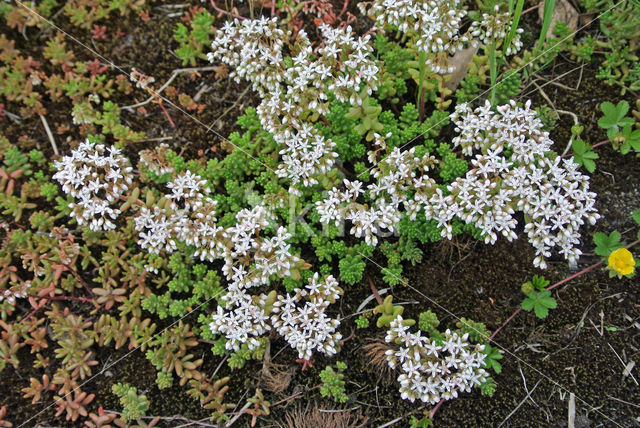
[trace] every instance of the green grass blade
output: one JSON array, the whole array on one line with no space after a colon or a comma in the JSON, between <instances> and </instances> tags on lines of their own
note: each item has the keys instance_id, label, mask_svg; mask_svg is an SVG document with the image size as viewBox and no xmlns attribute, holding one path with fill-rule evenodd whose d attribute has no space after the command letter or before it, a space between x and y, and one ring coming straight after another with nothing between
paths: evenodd
<instances>
[{"instance_id":1,"label":"green grass blade","mask_svg":"<svg viewBox=\"0 0 640 428\"><path fill-rule=\"evenodd\" d=\"M509 15L512 20L512 24L509 32L505 41L503 45L503 51L506 55L506 50L510 45L515 35L518 28L519 21L522 13L524 4L524 0L518 0L515 9L513 13L512 4L510 1Z\"/></svg>"},{"instance_id":2,"label":"green grass blade","mask_svg":"<svg viewBox=\"0 0 640 428\"><path fill-rule=\"evenodd\" d=\"M542 46L546 39L546 34L551 23L552 18L555 5L555 0L545 0L543 12L543 21L540 36L538 42L538 48L542 49Z\"/></svg>"}]
</instances>

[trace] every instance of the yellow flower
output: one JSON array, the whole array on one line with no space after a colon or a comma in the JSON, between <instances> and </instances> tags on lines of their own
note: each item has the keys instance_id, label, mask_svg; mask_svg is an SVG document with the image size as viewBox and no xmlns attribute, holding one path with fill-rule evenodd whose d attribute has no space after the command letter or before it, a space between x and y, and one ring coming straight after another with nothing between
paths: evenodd
<instances>
[{"instance_id":1,"label":"yellow flower","mask_svg":"<svg viewBox=\"0 0 640 428\"><path fill-rule=\"evenodd\" d=\"M636 263L631 252L625 248L621 248L614 251L609 255L608 262L608 266L619 275L631 275L634 271L634 267Z\"/></svg>"}]
</instances>

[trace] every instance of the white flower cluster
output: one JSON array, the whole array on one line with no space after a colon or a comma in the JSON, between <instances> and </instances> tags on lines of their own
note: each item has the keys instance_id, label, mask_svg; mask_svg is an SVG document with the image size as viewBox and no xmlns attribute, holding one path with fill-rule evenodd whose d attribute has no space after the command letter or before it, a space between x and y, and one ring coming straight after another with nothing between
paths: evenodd
<instances>
[{"instance_id":1,"label":"white flower cluster","mask_svg":"<svg viewBox=\"0 0 640 428\"><path fill-rule=\"evenodd\" d=\"M11 288L6 289L0 293L0 302L6 299L8 303L12 305L15 301L16 298L23 298L27 297L27 292L31 285L31 281L26 281L23 283L18 285Z\"/></svg>"},{"instance_id":2,"label":"white flower cluster","mask_svg":"<svg viewBox=\"0 0 640 428\"><path fill-rule=\"evenodd\" d=\"M426 62L435 73L452 73L455 68L448 63L448 56L464 48L465 43L470 42L470 37L466 34L460 35L460 29L462 20L467 13L458 0L376 0L369 2L360 2L358 5L362 13L371 16L380 26L391 25L396 27L403 33L414 33L418 36L415 45L418 50L427 54Z\"/></svg>"},{"instance_id":3,"label":"white flower cluster","mask_svg":"<svg viewBox=\"0 0 640 428\"><path fill-rule=\"evenodd\" d=\"M337 353L337 347L342 335L335 330L340 324L339 320L328 317L325 312L327 307L338 299L343 292L338 285L338 281L330 275L325 278L324 283L318 282L318 275L316 272L313 277L309 279L309 283L305 289L296 289L294 295L279 296L273 307L274 314L271 318L273 326L298 353L299 358L309 360L314 350L330 355ZM301 309L297 304L305 297L306 301Z\"/></svg>"},{"instance_id":4,"label":"white flower cluster","mask_svg":"<svg viewBox=\"0 0 640 428\"><path fill-rule=\"evenodd\" d=\"M336 280L330 276L326 277L324 283L319 283L317 273L310 279L309 284L304 290L297 289L294 295L279 296L275 294L267 295L263 294L252 296L246 290L252 287L268 284L270 276L282 277L290 275L293 268L299 268L302 262L298 256L290 255L290 245L285 242L292 237L283 227L279 228L275 236L256 245L249 245L257 241L252 232L264 226L264 213L255 208L251 212L247 211L238 216L239 222L238 226L231 228L228 235L235 244L229 256L225 257L225 265L223 271L230 282L227 293L223 298L226 303L224 307L219 306L210 325L212 332L223 335L227 338L226 349L238 350L241 344L247 343L250 350L260 345L256 338L275 328L299 354L300 358L309 359L314 350L330 355L335 354L337 343L342 336L336 330L340 321L328 317L325 312L328 305L335 302L342 292ZM250 248L256 248L252 258L256 262L248 265L252 268L247 270L245 264L234 262L235 258L248 261ZM296 305L304 296L308 300L302 308Z\"/></svg>"},{"instance_id":5,"label":"white flower cluster","mask_svg":"<svg viewBox=\"0 0 640 428\"><path fill-rule=\"evenodd\" d=\"M153 149L143 150L139 152L140 161L138 165L139 170L143 166L147 168L152 172L160 176L167 173L173 173L173 168L165 160L170 149L167 144L162 143Z\"/></svg>"},{"instance_id":6,"label":"white flower cluster","mask_svg":"<svg viewBox=\"0 0 640 428\"><path fill-rule=\"evenodd\" d=\"M375 145L379 148L368 152L369 162L377 164L371 173L377 180L366 188L373 201L370 207L357 202L358 196L364 193L363 182L344 180L345 190L335 188L330 190L327 198L316 203L316 209L320 216L320 222L326 224L333 221L337 226L341 221L350 220L353 225L350 231L356 237L363 237L368 245L376 245L378 241L377 235L385 230L391 233L396 232L396 225L405 214L414 219L421 208L420 202L423 195L431 194L436 186L435 180L427 175L437 163L437 159L428 155L420 158L415 155L415 148L403 151L396 147L381 161L377 163L382 153L386 152L385 138L375 134ZM415 193L413 198L408 197L411 193Z\"/></svg>"},{"instance_id":7,"label":"white flower cluster","mask_svg":"<svg viewBox=\"0 0 640 428\"><path fill-rule=\"evenodd\" d=\"M547 132L542 132L542 124L528 101L522 109L513 101L493 112L488 102L474 111L466 104L458 106L452 118L460 135L454 138L453 143L461 146L464 154L472 155L475 150L480 152L472 162L474 168L449 186L450 195L432 203L431 213L445 221L448 213L444 217L435 213L451 211L469 223L474 223L483 230L486 242L495 243L498 233L510 240L516 238L514 210L523 211L527 223L524 228L530 242L536 250L534 265L542 268L546 267L545 258L550 257L552 248L558 247L563 256L570 261L575 261L582 252L574 247L580 243L579 228L587 221L594 225L599 216L595 208L595 193L589 191L589 178L578 171L578 165L574 163L572 158L563 160L558 156L553 160L545 156L553 144ZM508 159L502 153L507 149L513 152Z\"/></svg>"},{"instance_id":8,"label":"white flower cluster","mask_svg":"<svg viewBox=\"0 0 640 428\"><path fill-rule=\"evenodd\" d=\"M166 185L172 193L165 195L166 202L160 206L156 205L151 209L143 206L135 220L135 227L139 234L138 244L144 249L156 254L163 250L171 252L176 250L176 242L181 241L197 247L198 254L202 260L212 260L219 256L220 237L222 230L216 223L215 212L217 201L204 197L211 192L204 179L188 171L184 171Z\"/></svg>"},{"instance_id":9,"label":"white flower cluster","mask_svg":"<svg viewBox=\"0 0 640 428\"><path fill-rule=\"evenodd\" d=\"M333 165L336 154L333 150L335 143L324 138L312 124L320 116L328 113L327 92L333 92L338 100L355 102L359 101L357 94L363 90L370 94L376 88L378 69L372 56L373 48L368 36L357 39L350 28L336 29L324 24L319 27L322 34L322 44L314 49L304 30L300 30L293 42L289 43L292 36L291 31L279 28L277 18L263 18L251 20L227 22L217 34L208 57L211 62L217 59L232 67L231 77L248 79L261 98L257 111L263 126L283 148L280 153L283 161L277 172L278 176L291 178L293 186L300 182L305 186L317 184L316 175L328 171Z\"/></svg>"},{"instance_id":10,"label":"white flower cluster","mask_svg":"<svg viewBox=\"0 0 640 428\"><path fill-rule=\"evenodd\" d=\"M314 350L330 355L334 354L341 335L335 331L339 324L338 320L327 317L325 310L330 303L334 303L342 292L336 280L330 276L326 277L324 283L319 283L317 272L310 280L305 290L297 290L294 295L279 296L273 292L269 294L250 295L247 290L252 287L269 284L269 277L285 277L291 275L291 270L303 268L304 263L298 256L290 254L290 246L286 241L292 237L283 226L278 229L275 236L261 240L256 237L266 225L264 208L257 207L250 211L244 210L237 215L238 223L223 234L234 244L224 255L223 272L229 281L228 292L223 297L226 305L218 307L210 326L211 332L224 335L227 339L226 348L236 350L245 342L251 350L259 345L257 338L274 328L283 335L289 344L298 351L300 358L309 359ZM302 308L296 305L304 297L308 300Z\"/></svg>"},{"instance_id":11,"label":"white flower cluster","mask_svg":"<svg viewBox=\"0 0 640 428\"><path fill-rule=\"evenodd\" d=\"M595 211L595 194L589 191L589 178L580 173L572 159L564 160L557 156L554 161L545 156L553 143L542 129L542 124L528 101L523 109L512 103L498 107L495 113L488 102L474 111L466 104L458 105L452 117L459 135L453 139L453 145L461 145L463 154L474 157L471 161L473 168L463 177L448 185L446 194L427 173L438 161L428 154L421 159L415 156L414 148L404 152L395 147L373 170L373 175L377 180L366 187L373 201L370 209L355 200L362 191L362 182L345 182L346 190L332 189L325 200L315 203L323 223L351 220L354 226L350 232L356 236L364 235L367 244L374 245L378 242L374 235L384 229L393 231L400 218L405 215L414 220L422 209L428 219L436 220L443 237L452 238L452 220L457 217L481 229L486 243L494 244L500 234L511 240L517 237L514 230L517 222L514 216L516 210L523 212L526 220L525 231L536 252L534 266L546 268L545 258L550 257L552 248L558 247L561 254L571 262L582 253L577 247L580 237L579 229L587 219L592 225L600 217ZM369 153L369 162L376 163L380 151L387 150L383 138L376 135L376 143L380 149Z\"/></svg>"},{"instance_id":12,"label":"white flower cluster","mask_svg":"<svg viewBox=\"0 0 640 428\"><path fill-rule=\"evenodd\" d=\"M248 289L269 284L271 278L287 277L309 267L299 256L291 253L291 245L286 242L293 236L280 226L272 237L264 236L268 214L265 208L259 205L250 210L244 209L236 213L236 225L226 228L218 226L215 215L216 201L207 197L209 190L204 179L186 170L166 185L171 193L164 196L165 202L150 209L142 206L139 216L134 219L136 229L139 233L139 245L150 252L158 254L162 249L173 253L177 248L177 241L196 246L195 256L208 261L223 259L222 271L228 282L228 291L222 298L225 302L224 306L218 306L210 324L211 331L225 336L227 349L238 350L243 343L247 343L250 350L260 345L257 338L274 328L297 350L301 358L309 359L314 350L331 355L335 353L337 344L342 335L335 331L340 321L328 317L325 313L327 306L338 298L342 291L333 277L328 277L320 284L316 273L305 290L299 290L292 296L280 297L276 293L253 295L249 294ZM296 305L304 296L308 300L302 308Z\"/></svg>"},{"instance_id":13,"label":"white flower cluster","mask_svg":"<svg viewBox=\"0 0 640 428\"><path fill-rule=\"evenodd\" d=\"M489 45L495 41L505 40L512 24L513 19L508 12L499 13L500 5L495 5L493 14L483 13L481 21L474 21L471 26L470 32L473 37L477 38L485 45ZM517 53L522 47L522 43L520 37L524 30L519 27L514 34L511 45L506 48L505 55L511 55Z\"/></svg>"},{"instance_id":14,"label":"white flower cluster","mask_svg":"<svg viewBox=\"0 0 640 428\"><path fill-rule=\"evenodd\" d=\"M470 392L473 387L484 383L488 377L487 371L483 368L486 355L483 351L484 345L477 344L473 345L468 340L468 333L461 336L455 332L446 330L441 344L427 337L421 336L421 332L411 333L408 327L403 325L403 318L399 315L390 325L385 341L398 343L402 346L397 350L390 350L386 352L388 364L393 369L398 369L402 372L397 379L400 384L401 397L412 402L418 399L426 403L435 404L444 399L457 398L459 392Z\"/></svg>"},{"instance_id":15,"label":"white flower cluster","mask_svg":"<svg viewBox=\"0 0 640 428\"><path fill-rule=\"evenodd\" d=\"M115 229L115 225L112 221L118 217L120 210L113 206L128 189L132 182L131 174L132 168L126 158L122 155L120 150L114 147L106 147L102 144L95 144L88 141L79 144L77 149L73 150L71 156L66 156L53 164L59 170L53 176L62 186L63 191L73 196L77 201L69 205L73 210L71 215L77 219L79 225L88 225L91 230L95 231Z\"/></svg>"}]
</instances>

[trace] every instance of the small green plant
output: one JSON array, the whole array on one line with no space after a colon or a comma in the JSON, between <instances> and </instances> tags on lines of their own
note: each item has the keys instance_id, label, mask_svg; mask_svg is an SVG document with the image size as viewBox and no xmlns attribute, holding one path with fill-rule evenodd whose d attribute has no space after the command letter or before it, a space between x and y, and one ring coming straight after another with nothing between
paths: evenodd
<instances>
[{"instance_id":1,"label":"small green plant","mask_svg":"<svg viewBox=\"0 0 640 428\"><path fill-rule=\"evenodd\" d=\"M418 323L418 327L423 331L428 333L434 330L438 327L440 323L438 319L436 314L429 310L425 312L420 313Z\"/></svg>"},{"instance_id":2,"label":"small green plant","mask_svg":"<svg viewBox=\"0 0 640 428\"><path fill-rule=\"evenodd\" d=\"M336 363L337 371L334 370L332 366L328 366L323 370L321 371L320 376L322 383L320 390L322 397L331 397L334 401L343 403L347 401L348 397L345 392L345 385L343 372L346 368L346 364L339 361Z\"/></svg>"},{"instance_id":3,"label":"small green plant","mask_svg":"<svg viewBox=\"0 0 640 428\"><path fill-rule=\"evenodd\" d=\"M534 275L532 279L522 284L521 288L523 293L527 295L534 291L542 291L549 285L549 281L542 276Z\"/></svg>"},{"instance_id":4,"label":"small green plant","mask_svg":"<svg viewBox=\"0 0 640 428\"><path fill-rule=\"evenodd\" d=\"M608 236L604 233L598 232L594 234L593 240L596 245L594 252L598 255L605 261L609 256L612 252L623 247L623 245L620 241L622 235L617 231L612 231Z\"/></svg>"},{"instance_id":5,"label":"small green plant","mask_svg":"<svg viewBox=\"0 0 640 428\"><path fill-rule=\"evenodd\" d=\"M622 154L627 154L632 147L636 151L640 151L640 130L633 130L634 118L625 116L629 110L629 103L623 100L618 102L615 106L609 102L605 102L600 105L603 115L598 121L598 125L607 131L607 136L616 150L619 149Z\"/></svg>"},{"instance_id":6,"label":"small green plant","mask_svg":"<svg viewBox=\"0 0 640 428\"><path fill-rule=\"evenodd\" d=\"M117 383L112 386L112 392L120 398L120 402L123 407L122 415L122 419L126 421L134 420L144 416L149 407L149 402L145 395L141 394L139 395L136 388L131 386L126 383Z\"/></svg>"},{"instance_id":7,"label":"small green plant","mask_svg":"<svg viewBox=\"0 0 640 428\"><path fill-rule=\"evenodd\" d=\"M413 415L409 421L409 424L410 428L425 428L433 426L433 422L429 415L426 415L422 418L418 418L414 416Z\"/></svg>"},{"instance_id":8,"label":"small green plant","mask_svg":"<svg viewBox=\"0 0 640 428\"><path fill-rule=\"evenodd\" d=\"M537 317L542 319L547 317L549 309L555 309L557 306L557 302L551 295L551 291L547 290L541 291L534 291L528 294L521 305L522 309L529 311L533 310Z\"/></svg>"},{"instance_id":9,"label":"small green plant","mask_svg":"<svg viewBox=\"0 0 640 428\"><path fill-rule=\"evenodd\" d=\"M356 318L355 320L356 328L361 329L368 328L369 326L369 321L368 317L363 314Z\"/></svg>"},{"instance_id":10,"label":"small green plant","mask_svg":"<svg viewBox=\"0 0 640 428\"><path fill-rule=\"evenodd\" d=\"M594 160L599 158L598 154L592 151L591 145L584 141L579 137L585 127L578 125L574 125L571 130L573 141L572 140L573 161L579 165L584 167L587 171L592 173L595 171L596 165Z\"/></svg>"},{"instance_id":11,"label":"small green plant","mask_svg":"<svg viewBox=\"0 0 640 428\"><path fill-rule=\"evenodd\" d=\"M486 355L485 362L485 366L492 369L496 374L500 374L502 370L502 367L498 360L502 359L504 357L501 353L497 348L492 346L487 343L485 346L484 352Z\"/></svg>"},{"instance_id":12,"label":"small green plant","mask_svg":"<svg viewBox=\"0 0 640 428\"><path fill-rule=\"evenodd\" d=\"M191 29L180 22L174 32L174 39L181 44L175 52L182 61L182 65L188 65L195 66L198 59L207 59L202 49L211 44L211 37L216 32L213 26L214 18L206 9L200 9L187 23Z\"/></svg>"},{"instance_id":13,"label":"small green plant","mask_svg":"<svg viewBox=\"0 0 640 428\"><path fill-rule=\"evenodd\" d=\"M360 255L355 254L351 254L340 260L339 265L340 275L342 280L347 283L352 285L357 283L361 280L366 264Z\"/></svg>"}]
</instances>

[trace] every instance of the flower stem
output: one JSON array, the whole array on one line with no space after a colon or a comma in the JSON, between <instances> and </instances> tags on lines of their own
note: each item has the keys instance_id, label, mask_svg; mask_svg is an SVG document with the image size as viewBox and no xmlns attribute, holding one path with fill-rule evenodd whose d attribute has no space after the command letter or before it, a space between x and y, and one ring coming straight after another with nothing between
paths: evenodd
<instances>
[{"instance_id":1,"label":"flower stem","mask_svg":"<svg viewBox=\"0 0 640 428\"><path fill-rule=\"evenodd\" d=\"M383 303L383 301L380 296L377 289L374 284L371 278L371 277L368 276L367 278L369 282L371 289L375 297L378 304L382 305Z\"/></svg>"},{"instance_id":2,"label":"flower stem","mask_svg":"<svg viewBox=\"0 0 640 428\"><path fill-rule=\"evenodd\" d=\"M429 413L429 416L432 421L435 415L435 414L439 408L443 403L445 400L443 397Z\"/></svg>"}]
</instances>

